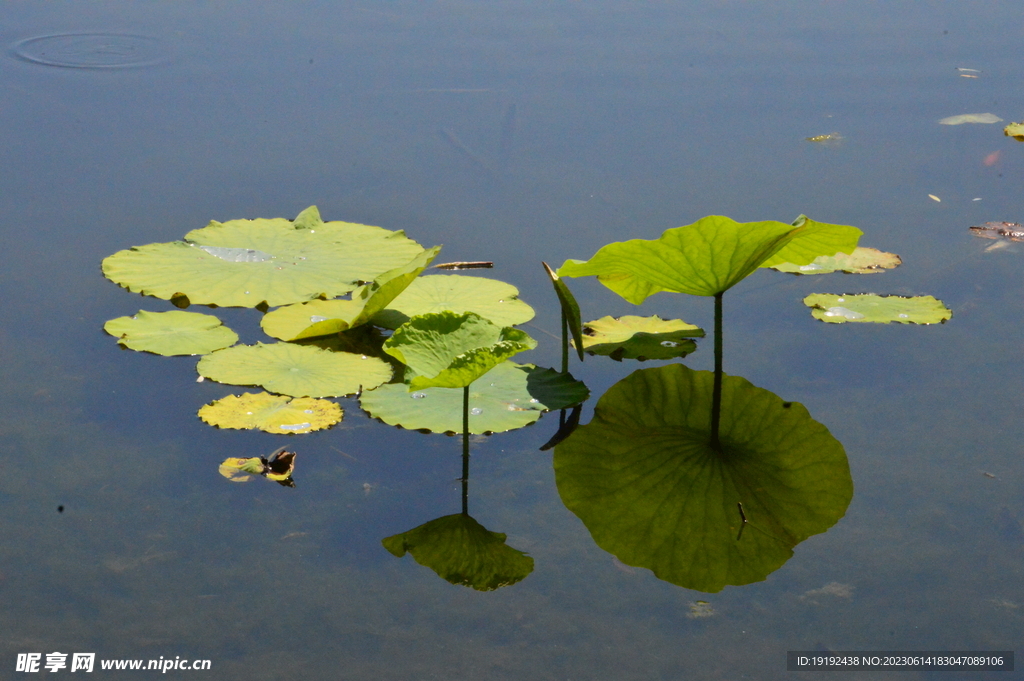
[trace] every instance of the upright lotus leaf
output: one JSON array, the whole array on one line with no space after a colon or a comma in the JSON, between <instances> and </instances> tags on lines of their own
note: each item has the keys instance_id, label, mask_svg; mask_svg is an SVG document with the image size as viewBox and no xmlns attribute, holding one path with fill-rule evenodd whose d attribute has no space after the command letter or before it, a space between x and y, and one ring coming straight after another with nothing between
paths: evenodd
<instances>
[{"instance_id":1,"label":"upright lotus leaf","mask_svg":"<svg viewBox=\"0 0 1024 681\"><path fill-rule=\"evenodd\" d=\"M892 269L900 265L902 261L898 255L881 251L877 249L858 246L851 254L839 253L833 256L819 256L810 263L803 265L797 265L790 263L781 263L770 266L778 271L802 275L826 274L839 271L854 274L861 274L880 273L888 269Z\"/></svg>"},{"instance_id":2,"label":"upright lotus leaf","mask_svg":"<svg viewBox=\"0 0 1024 681\"><path fill-rule=\"evenodd\" d=\"M583 383L553 369L505 362L488 372L485 379L476 381L469 386L469 425L471 434L503 432L527 426L537 421L544 411L567 408L587 400L590 393ZM434 387L410 392L407 384L387 384L361 393L360 404L370 415L388 424L410 429L450 433L463 432L463 389Z\"/></svg>"},{"instance_id":3,"label":"upright lotus leaf","mask_svg":"<svg viewBox=\"0 0 1024 681\"><path fill-rule=\"evenodd\" d=\"M523 331L507 327L500 327L474 313L441 312L421 315L412 318L395 332L384 344L384 350L418 374L410 383L409 390L417 390L429 387L461 388L467 386L494 367L519 352L534 348L537 342Z\"/></svg>"},{"instance_id":4,"label":"upright lotus leaf","mask_svg":"<svg viewBox=\"0 0 1024 681\"><path fill-rule=\"evenodd\" d=\"M618 318L607 316L584 324L583 349L593 354L608 356L618 361L624 359L659 359L666 360L684 356L696 350L696 344L690 339L704 337L705 332L698 327L680 320L664 320L657 316L649 317L625 316Z\"/></svg>"},{"instance_id":5,"label":"upright lotus leaf","mask_svg":"<svg viewBox=\"0 0 1024 681\"><path fill-rule=\"evenodd\" d=\"M578 303L568 287L559 276L546 262L541 262L551 280L559 302L563 316L566 321L580 360L584 361L584 347L585 343L583 335L581 312Z\"/></svg>"},{"instance_id":6,"label":"upright lotus leaf","mask_svg":"<svg viewBox=\"0 0 1024 681\"><path fill-rule=\"evenodd\" d=\"M371 283L356 290L350 300L313 301L285 306L266 314L261 321L261 326L269 336L289 341L334 334L366 323L405 289L431 262L442 248L438 246L424 251L403 266L380 275Z\"/></svg>"},{"instance_id":7,"label":"upright lotus leaf","mask_svg":"<svg viewBox=\"0 0 1024 681\"><path fill-rule=\"evenodd\" d=\"M196 369L203 377L222 383L237 385L258 385L271 392L298 397L330 397L346 395L378 386L390 379L392 371L388 363L373 357L342 352L333 352L314 347L287 343L259 344L252 346L238 346L215 352L200 359Z\"/></svg>"},{"instance_id":8,"label":"upright lotus leaf","mask_svg":"<svg viewBox=\"0 0 1024 681\"><path fill-rule=\"evenodd\" d=\"M513 326L527 322L535 316L534 310L518 298L518 289L508 283L493 279L463 275L430 275L416 278L408 287L383 310L374 316L372 323L385 328L396 329L412 317L435 312L451 311L456 313L473 312L499 326Z\"/></svg>"},{"instance_id":9,"label":"upright lotus leaf","mask_svg":"<svg viewBox=\"0 0 1024 681\"><path fill-rule=\"evenodd\" d=\"M825 322L834 323L850 322L934 324L943 323L952 317L952 312L939 300L931 296L903 297L894 295L890 296L881 296L874 294L837 295L833 294L811 294L804 299L804 304L811 308L813 317Z\"/></svg>"},{"instance_id":10,"label":"upright lotus leaf","mask_svg":"<svg viewBox=\"0 0 1024 681\"><path fill-rule=\"evenodd\" d=\"M103 275L130 290L164 299L185 297L192 303L225 306L254 307L263 303L272 307L319 298L333 298L352 291L359 282L372 280L381 273L400 266L422 251L421 247L402 233L365 225L337 221L323 223L314 208L303 212L296 223L283 219L234 220L223 223L212 221L206 227L189 232L183 241L145 245L116 253L103 261Z\"/></svg>"},{"instance_id":11,"label":"upright lotus leaf","mask_svg":"<svg viewBox=\"0 0 1024 681\"><path fill-rule=\"evenodd\" d=\"M787 402L739 377L724 376L719 452L710 446L710 409L714 381L713 372L698 372L676 363L659 368L639 370L614 385L598 402L593 420L555 447L554 464L557 485L563 502L587 527L597 544L629 565L649 568L660 578L683 587L708 592L762 580L792 557L793 547L809 536L826 531L844 515L854 493L847 457L841 444L798 403Z\"/></svg>"},{"instance_id":12,"label":"upright lotus leaf","mask_svg":"<svg viewBox=\"0 0 1024 681\"><path fill-rule=\"evenodd\" d=\"M157 313L140 310L136 315L116 318L105 323L104 330L117 338L119 344L134 350L151 352L162 356L200 355L233 345L238 339L237 334L212 315L179 311Z\"/></svg>"},{"instance_id":13,"label":"upright lotus leaf","mask_svg":"<svg viewBox=\"0 0 1024 681\"><path fill-rule=\"evenodd\" d=\"M342 420L343 412L340 406L331 401L312 398L291 398L262 392L228 396L201 407L197 414L204 422L220 428L257 429L276 434L300 434L328 428Z\"/></svg>"},{"instance_id":14,"label":"upright lotus leaf","mask_svg":"<svg viewBox=\"0 0 1024 681\"><path fill-rule=\"evenodd\" d=\"M815 256L853 251L861 233L857 228L815 222L804 218L796 226L774 221L739 223L725 216L708 216L691 225L666 230L658 240L633 240L609 244L603 247L588 261L568 260L558 271L558 275L574 277L594 275L606 286L634 304L641 304L647 297L661 291L671 291L711 297L727 290L778 254L783 258L780 262L809 263Z\"/></svg>"},{"instance_id":15,"label":"upright lotus leaf","mask_svg":"<svg viewBox=\"0 0 1024 681\"><path fill-rule=\"evenodd\" d=\"M403 557L408 551L419 564L429 568L451 584L467 586L479 591L489 591L521 581L533 571L534 561L530 556L505 544L506 534L489 531L468 515L455 514L436 519L411 530L382 540L383 546L396 557Z\"/></svg>"}]
</instances>

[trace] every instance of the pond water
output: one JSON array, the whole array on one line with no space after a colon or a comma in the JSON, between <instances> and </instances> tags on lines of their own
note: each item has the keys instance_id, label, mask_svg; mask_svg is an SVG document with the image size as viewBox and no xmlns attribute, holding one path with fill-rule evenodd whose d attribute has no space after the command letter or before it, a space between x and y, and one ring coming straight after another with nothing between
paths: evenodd
<instances>
[{"instance_id":1,"label":"pond water","mask_svg":"<svg viewBox=\"0 0 1024 681\"><path fill-rule=\"evenodd\" d=\"M787 650L1012 650L1024 635L1024 490L1021 329L1024 318L1024 246L973 238L967 228L988 221L1020 222L1024 148L993 124L938 125L944 116L987 112L1011 122L1024 115L1019 46L1024 30L1017 3L615 2L414 2L358 3L9 3L5 6L0 194L4 240L0 434L0 666L12 673L19 653L92 652L100 659L210 659L209 672L170 671L166 678L267 679L772 679L785 677ZM194 360L122 351L101 329L107 319L171 304L129 293L101 277L101 258L129 246L176 239L213 219L292 217L312 203L328 218L401 229L423 245L445 244L441 260L493 260L492 276L516 285L538 314L526 328L541 344L516 360L558 366L558 306L540 263L587 258L608 241L647 238L713 213L741 220L793 220L799 213L865 230L861 243L901 254L904 265L883 275L800 277L760 270L726 296L725 371L803 405L845 445L856 492L836 527L797 546L794 557L764 581L707 594L672 585L603 551L559 498L550 453L537 450L558 428L551 414L532 427L474 440L470 504L475 518L535 559L535 571L518 584L487 593L451 585L412 559L392 557L380 540L460 509L461 450L456 439L391 428L372 420L349 397L343 424L322 433L286 437L210 428L195 417L198 407L239 389L195 380ZM811 292L935 295L954 311L943 326L822 324L799 301ZM637 310L591 279L571 281L587 318L655 313L712 328L712 300L662 293ZM224 457L265 455L284 444L298 452L295 490L262 480L233 485L216 472ZM572 369L597 396L641 364L590 358ZM263 339L252 310L218 309L247 344ZM980 678L976 672L874 672L870 678ZM684 361L697 370L713 366L710 343ZM843 140L823 145L805 139L834 132ZM97 678L135 678L97 669Z\"/></svg>"}]
</instances>

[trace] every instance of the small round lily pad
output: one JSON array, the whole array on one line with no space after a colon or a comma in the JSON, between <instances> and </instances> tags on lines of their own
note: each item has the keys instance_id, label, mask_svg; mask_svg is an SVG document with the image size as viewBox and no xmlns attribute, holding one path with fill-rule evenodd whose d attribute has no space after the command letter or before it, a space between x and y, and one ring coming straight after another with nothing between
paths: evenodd
<instances>
[{"instance_id":1,"label":"small round lily pad","mask_svg":"<svg viewBox=\"0 0 1024 681\"><path fill-rule=\"evenodd\" d=\"M782 272L804 275L826 274L838 271L855 274L862 274L879 273L887 269L893 269L902 263L900 256L873 248L857 247L852 254L837 253L833 256L820 256L807 265L797 265L790 263L780 263L771 267Z\"/></svg>"},{"instance_id":2,"label":"small round lily pad","mask_svg":"<svg viewBox=\"0 0 1024 681\"><path fill-rule=\"evenodd\" d=\"M388 364L374 357L344 352L333 352L315 347L287 343L259 344L252 346L238 346L215 352L202 358L197 365L197 371L206 378L222 383L237 385L258 385L272 392L299 397L333 397L356 393L360 388L371 389L390 379L392 371Z\"/></svg>"},{"instance_id":3,"label":"small round lily pad","mask_svg":"<svg viewBox=\"0 0 1024 681\"><path fill-rule=\"evenodd\" d=\"M858 322L885 323L894 322L920 324L930 324L943 323L952 317L952 312L939 300L931 296L904 297L898 296L880 296L876 294L811 294L804 299L803 303L812 309L812 315L817 319L831 323Z\"/></svg>"},{"instance_id":4,"label":"small round lily pad","mask_svg":"<svg viewBox=\"0 0 1024 681\"><path fill-rule=\"evenodd\" d=\"M535 316L534 310L518 298L518 289L507 283L489 278L459 275L431 275L418 277L382 311L376 314L372 321L376 325L394 330L415 316L442 311L463 312L473 312L499 326L513 326L527 322Z\"/></svg>"},{"instance_id":5,"label":"small round lily pad","mask_svg":"<svg viewBox=\"0 0 1024 681\"><path fill-rule=\"evenodd\" d=\"M1004 127L1004 135L1013 138L1018 141L1024 141L1024 122L1013 122Z\"/></svg>"},{"instance_id":6,"label":"small round lily pad","mask_svg":"<svg viewBox=\"0 0 1024 681\"><path fill-rule=\"evenodd\" d=\"M618 361L624 358L641 360L654 359L666 360L684 356L696 350L696 344L690 338L705 336L704 331L698 327L680 320L665 320L657 316L648 317L628 316L617 318L607 316L600 319L584 323L584 350L592 354L609 356Z\"/></svg>"},{"instance_id":7,"label":"small round lily pad","mask_svg":"<svg viewBox=\"0 0 1024 681\"><path fill-rule=\"evenodd\" d=\"M275 434L300 434L328 428L342 420L343 412L340 406L331 401L313 398L291 398L262 392L228 396L200 408L198 415L205 423L221 428L244 429L258 429Z\"/></svg>"},{"instance_id":8,"label":"small round lily pad","mask_svg":"<svg viewBox=\"0 0 1024 681\"><path fill-rule=\"evenodd\" d=\"M233 345L238 339L237 334L212 315L182 311L152 312L141 310L135 315L108 320L104 326L104 331L118 338L118 343L133 350L145 351L164 356L200 355Z\"/></svg>"}]
</instances>

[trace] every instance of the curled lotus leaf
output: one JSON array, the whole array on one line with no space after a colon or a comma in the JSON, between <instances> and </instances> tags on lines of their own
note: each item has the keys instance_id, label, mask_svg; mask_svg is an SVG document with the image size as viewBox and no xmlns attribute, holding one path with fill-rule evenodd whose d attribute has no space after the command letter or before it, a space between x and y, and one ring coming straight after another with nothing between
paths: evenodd
<instances>
[{"instance_id":1,"label":"curled lotus leaf","mask_svg":"<svg viewBox=\"0 0 1024 681\"><path fill-rule=\"evenodd\" d=\"M586 386L569 375L547 368L504 362L490 371L483 380L476 381L469 386L470 432L476 434L503 432L527 426L537 421L544 411L566 408L582 402L590 395ZM361 394L360 404L370 415L388 424L410 429L447 433L461 432L463 425L463 389L434 387L411 391L407 384L387 384Z\"/></svg>"},{"instance_id":2,"label":"curled lotus leaf","mask_svg":"<svg viewBox=\"0 0 1024 681\"><path fill-rule=\"evenodd\" d=\"M939 300L931 296L904 297L895 295L887 296L880 296L876 294L811 294L804 299L804 304L811 308L812 314L815 318L828 323L862 322L873 323L888 323L893 322L925 325L943 323L952 317L952 312Z\"/></svg>"},{"instance_id":3,"label":"curled lotus leaf","mask_svg":"<svg viewBox=\"0 0 1024 681\"><path fill-rule=\"evenodd\" d=\"M370 281L383 272L401 266L423 250L417 243L396 232L377 227L337 221L323 223L314 205L292 221L280 218L210 222L206 227L189 232L183 241L145 245L118 252L103 261L102 267L105 277L132 291L169 300L184 297L191 303L223 306L254 307L263 303L272 307L319 298L333 298L352 291L360 282Z\"/></svg>"},{"instance_id":4,"label":"curled lotus leaf","mask_svg":"<svg viewBox=\"0 0 1024 681\"><path fill-rule=\"evenodd\" d=\"M221 428L244 429L257 429L276 434L301 434L323 429L334 425L343 419L343 411L339 405L328 400L312 398L294 398L262 392L228 396L200 408L198 415L205 423Z\"/></svg>"},{"instance_id":5,"label":"curled lotus leaf","mask_svg":"<svg viewBox=\"0 0 1024 681\"><path fill-rule=\"evenodd\" d=\"M863 274L880 273L888 269L892 269L900 265L902 261L898 255L881 251L877 249L858 246L851 254L839 253L833 256L819 256L810 263L803 265L797 265L790 263L779 263L771 267L782 272L804 275L826 274L838 271L854 274Z\"/></svg>"},{"instance_id":6,"label":"curled lotus leaf","mask_svg":"<svg viewBox=\"0 0 1024 681\"><path fill-rule=\"evenodd\" d=\"M518 298L519 292L517 288L505 282L489 278L464 275L428 275L417 278L383 310L375 315L372 322L385 328L396 329L414 316L445 311L460 312L473 312L499 326L513 326L527 322L536 314L530 306Z\"/></svg>"},{"instance_id":7,"label":"curled lotus leaf","mask_svg":"<svg viewBox=\"0 0 1024 681\"><path fill-rule=\"evenodd\" d=\"M386 538L381 542L387 550L398 558L410 553L416 562L429 568L450 583L469 587L479 591L490 591L519 582L533 571L535 561L530 556L505 544L506 534L489 531L468 515L455 514L436 519L406 532Z\"/></svg>"},{"instance_id":8,"label":"curled lotus leaf","mask_svg":"<svg viewBox=\"0 0 1024 681\"><path fill-rule=\"evenodd\" d=\"M634 240L612 243L602 247L589 261L567 260L557 272L562 277L596 276L600 282L633 304L640 304L649 296L662 291L678 292L704 296L714 296L727 290L760 267L786 262L807 264L820 255L832 255L838 252L850 253L855 247L862 232L854 227L816 222L801 215L793 225L772 221L739 223L725 216L708 216L690 225L666 230L658 240Z\"/></svg>"},{"instance_id":9,"label":"curled lotus leaf","mask_svg":"<svg viewBox=\"0 0 1024 681\"><path fill-rule=\"evenodd\" d=\"M220 474L232 482L249 482L256 476L260 476L264 474L266 470L266 466L264 460L260 457L250 457L246 458L234 457L229 457L222 462L219 467Z\"/></svg>"},{"instance_id":10,"label":"curled lotus leaf","mask_svg":"<svg viewBox=\"0 0 1024 681\"><path fill-rule=\"evenodd\" d=\"M107 321L103 330L117 338L118 343L133 350L149 352L164 356L203 355L232 345L239 340L237 334L212 315L182 311L152 312L141 310L136 314Z\"/></svg>"},{"instance_id":11,"label":"curled lotus leaf","mask_svg":"<svg viewBox=\"0 0 1024 681\"><path fill-rule=\"evenodd\" d=\"M200 359L196 369L204 378L231 385L258 385L271 392L298 397L333 397L351 394L380 385L391 378L391 368L386 362L370 356L324 350L316 347L286 343L258 344L254 346L237 346L215 352Z\"/></svg>"},{"instance_id":12,"label":"curled lotus leaf","mask_svg":"<svg viewBox=\"0 0 1024 681\"><path fill-rule=\"evenodd\" d=\"M593 354L609 356L618 361L622 359L636 359L642 361L650 359L666 360L684 356L696 350L696 344L690 339L704 337L704 331L698 327L680 320L665 320L657 316L648 317L628 316L617 318L607 316L584 324L583 346L586 351Z\"/></svg>"}]
</instances>

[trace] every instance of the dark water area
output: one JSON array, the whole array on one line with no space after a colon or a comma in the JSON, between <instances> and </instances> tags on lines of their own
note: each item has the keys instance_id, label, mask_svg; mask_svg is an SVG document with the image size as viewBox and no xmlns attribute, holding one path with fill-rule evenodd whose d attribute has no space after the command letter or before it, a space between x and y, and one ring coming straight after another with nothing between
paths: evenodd
<instances>
[{"instance_id":1,"label":"dark water area","mask_svg":"<svg viewBox=\"0 0 1024 681\"><path fill-rule=\"evenodd\" d=\"M1021 335L1024 246L974 238L967 228L988 221L1020 222L1024 145L1002 134L1002 125L1024 118L1019 48L1024 29L1018 5L1005 2L912 3L524 2L256 3L245 4L12 2L5 4L0 63L0 201L5 252L0 323L0 668L13 678L19 653L95 653L98 659L209 659L211 671L169 671L166 678L267 679L783 679L787 650L1013 650L1024 637L1024 493ZM800 277L759 270L726 295L725 371L806 407L845 447L856 492L843 519L797 546L791 559L762 581L709 594L673 585L604 551L558 496L550 453L537 450L557 429L557 414L521 430L473 439L472 516L535 560L535 570L520 583L487 593L449 584L411 558L388 554L380 540L460 509L459 439L392 428L367 416L354 398L340 398L346 419L331 430L297 436L214 429L196 418L199 407L240 389L196 379L195 359L121 351L102 324L121 315L174 309L169 302L127 292L101 276L100 260L128 247L175 240L213 220L294 216L312 203L329 219L400 229L424 246L444 244L440 261L494 260L489 276L514 284L538 314L525 328L540 344L515 360L559 366L559 307L540 264L587 258L607 242L656 236L707 215L790 222L800 214L865 230L860 244L899 253L904 265L882 274ZM822 324L800 302L812 292L935 295L954 312L943 325ZM589 278L570 281L587 319L632 313L682 319L712 329L712 299L665 293L636 308ZM226 457L263 456L285 444L298 452L295 490L262 480L232 485L216 469ZM592 390L581 420L591 420L595 398L642 364L590 358L572 371ZM199 308L217 314L249 344L265 339L253 310ZM980 678L977 672L872 672L873 679ZM943 117L986 111L1002 123L939 125ZM710 335L684 363L702 371L714 366ZM821 672L821 678L856 678L869 672ZM145 676L97 669L98 679ZM837 145L806 141L835 132Z\"/></svg>"}]
</instances>

